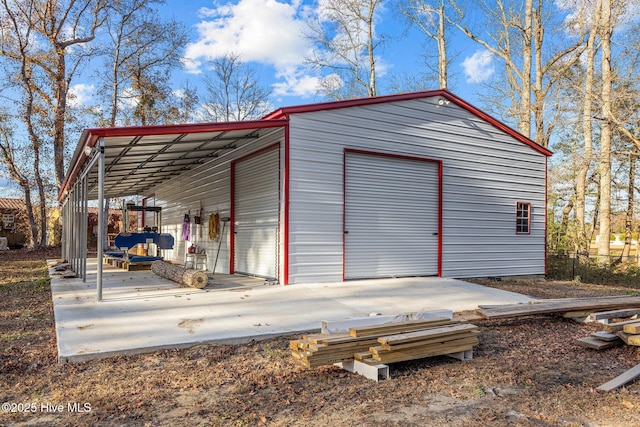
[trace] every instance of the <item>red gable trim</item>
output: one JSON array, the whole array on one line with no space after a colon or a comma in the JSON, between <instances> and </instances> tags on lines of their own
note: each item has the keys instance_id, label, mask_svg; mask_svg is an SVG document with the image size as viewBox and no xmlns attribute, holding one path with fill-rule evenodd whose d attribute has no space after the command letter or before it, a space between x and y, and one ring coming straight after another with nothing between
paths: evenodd
<instances>
[{"instance_id":1,"label":"red gable trim","mask_svg":"<svg viewBox=\"0 0 640 427\"><path fill-rule=\"evenodd\" d=\"M291 114L296 114L368 105L434 97L443 97L480 118L495 127L527 145L545 156L551 156L553 153L510 127L490 116L474 106L458 97L446 89L437 89L439 90L426 91L382 96L331 102L312 104L282 108L271 113L262 120L285 119Z\"/></svg>"}]
</instances>

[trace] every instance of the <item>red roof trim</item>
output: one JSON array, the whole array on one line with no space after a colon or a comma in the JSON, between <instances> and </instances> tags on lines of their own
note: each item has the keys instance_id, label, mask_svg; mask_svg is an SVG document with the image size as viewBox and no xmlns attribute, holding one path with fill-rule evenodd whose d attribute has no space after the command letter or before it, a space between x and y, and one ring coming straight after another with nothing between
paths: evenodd
<instances>
[{"instance_id":1,"label":"red roof trim","mask_svg":"<svg viewBox=\"0 0 640 427\"><path fill-rule=\"evenodd\" d=\"M139 136L162 135L192 133L218 132L229 131L245 130L257 128L267 128L283 126L287 124L286 120L262 120L253 121L231 122L206 123L145 126L122 127L108 128L95 128L85 130L95 137Z\"/></svg>"},{"instance_id":2,"label":"red roof trim","mask_svg":"<svg viewBox=\"0 0 640 427\"><path fill-rule=\"evenodd\" d=\"M408 93L340 101L312 104L281 108L264 117L264 120L282 119L287 117L291 114L296 114L329 110L359 106L426 98L441 96L447 99L504 132L527 145L546 156L551 156L553 153L510 127L490 116L474 106L458 97L446 89L436 90Z\"/></svg>"},{"instance_id":3,"label":"red roof trim","mask_svg":"<svg viewBox=\"0 0 640 427\"><path fill-rule=\"evenodd\" d=\"M63 183L62 190L59 195L59 202L63 201L69 189L70 184L74 181L81 169L88 159L84 152L85 147L93 148L101 137L147 136L193 133L218 132L283 127L288 124L288 120L262 120L253 121L206 123L184 124L167 125L122 127L104 128L90 128L84 130L72 159L72 165Z\"/></svg>"}]
</instances>

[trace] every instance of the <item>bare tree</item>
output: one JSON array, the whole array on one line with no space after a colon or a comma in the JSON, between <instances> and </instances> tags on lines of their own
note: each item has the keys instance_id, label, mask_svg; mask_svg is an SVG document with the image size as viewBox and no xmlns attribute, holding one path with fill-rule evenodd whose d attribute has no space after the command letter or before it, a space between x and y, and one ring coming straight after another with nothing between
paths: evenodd
<instances>
[{"instance_id":1,"label":"bare tree","mask_svg":"<svg viewBox=\"0 0 640 427\"><path fill-rule=\"evenodd\" d=\"M308 38L315 46L314 52L306 58L308 64L321 69L330 70L333 74L324 80L323 91L327 96L335 98L351 98L364 95L369 96L377 95L376 57L377 51L384 42L384 37L375 31L375 23L378 11L382 6L384 0L326 0L318 14L308 22Z\"/></svg>"},{"instance_id":2,"label":"bare tree","mask_svg":"<svg viewBox=\"0 0 640 427\"><path fill-rule=\"evenodd\" d=\"M578 38L563 47L544 48L545 40L545 29L549 27L548 18L554 14L543 9L549 4L542 0L528 0L507 2L503 0L488 2L484 1L479 2L488 24L482 29L470 29L465 22L465 7L460 3L454 3L456 16L451 18L458 29L468 37L502 60L505 66L504 73L507 89L498 89L503 92L501 98L508 99L512 108L501 108L511 112L518 129L524 135L534 139L542 146L547 146L552 128L545 127L544 120L552 111L547 106L551 89L561 81L565 74L578 59L583 47L583 30L577 27ZM532 127L532 115L536 125ZM557 31L564 27L559 25Z\"/></svg>"},{"instance_id":3,"label":"bare tree","mask_svg":"<svg viewBox=\"0 0 640 427\"><path fill-rule=\"evenodd\" d=\"M12 97L19 107L19 111L15 116L16 121L21 123L24 129L20 134L26 135L33 162L29 174L12 174L23 189L26 198L32 195L31 188L35 189L39 199L39 236L32 235L34 246L44 246L47 242L47 176L52 175L59 192L64 178L65 166L66 127L69 116L67 101L71 82L87 55L84 46L95 38L96 29L103 23L104 0L71 0L63 1L41 0L0 0L0 18L2 23L0 37L0 54L6 74L12 85ZM4 152L5 162L16 161L15 157ZM29 191L23 178L29 178ZM51 174L46 169L48 164L52 165ZM53 161L46 161L51 152ZM28 210L27 215L34 216L33 211ZM30 198L26 205L34 205ZM30 223L35 223L34 218L29 217Z\"/></svg>"},{"instance_id":4,"label":"bare tree","mask_svg":"<svg viewBox=\"0 0 640 427\"><path fill-rule=\"evenodd\" d=\"M242 121L260 118L271 110L271 104L267 101L272 91L265 86L261 86L254 70L241 61L241 56L233 53L228 53L212 60L209 64L208 71L204 78L206 95L203 106L205 119L217 122L230 121Z\"/></svg>"},{"instance_id":5,"label":"bare tree","mask_svg":"<svg viewBox=\"0 0 640 427\"><path fill-rule=\"evenodd\" d=\"M29 228L30 238L34 246L39 240L38 231L39 227L36 223L36 219L34 215L34 207L32 201L32 190L33 176L28 173L30 169L23 160L18 158L23 150L20 150L19 144L15 144L15 138L8 115L2 114L0 117L0 162L6 169L11 179L19 185L23 193L25 200L26 211Z\"/></svg>"},{"instance_id":6,"label":"bare tree","mask_svg":"<svg viewBox=\"0 0 640 427\"><path fill-rule=\"evenodd\" d=\"M183 26L175 20L162 20L155 6L165 2L162 0L121 0L109 4L106 26L108 38L101 51L105 59L105 67L97 72L101 87L100 93L109 109L99 112L101 124L109 126L139 124L145 125L172 122L172 115L178 102L169 83L172 70L180 65L180 58L187 39Z\"/></svg>"},{"instance_id":7,"label":"bare tree","mask_svg":"<svg viewBox=\"0 0 640 427\"><path fill-rule=\"evenodd\" d=\"M33 98L30 108L34 107L36 102L45 109L53 129L50 133L54 156L54 167L56 183L59 189L64 178L65 129L67 110L67 100L70 84L80 65L87 56L82 46L94 40L97 28L104 22L105 0L68 0L64 1L42 0L1 0L2 20L6 23L3 27L1 54L8 60L20 64L21 90L26 93L27 103ZM24 114L23 119L27 128L31 127L28 116ZM29 134L32 140L40 139L41 135ZM42 142L36 142L36 146L42 146Z\"/></svg>"},{"instance_id":8,"label":"bare tree","mask_svg":"<svg viewBox=\"0 0 640 427\"><path fill-rule=\"evenodd\" d=\"M440 88L448 88L448 68L449 64L447 48L447 42L446 31L448 22L446 13L445 12L446 0L401 0L399 6L402 13L408 18L410 22L421 30L425 35L436 43L437 47L437 75Z\"/></svg>"}]
</instances>

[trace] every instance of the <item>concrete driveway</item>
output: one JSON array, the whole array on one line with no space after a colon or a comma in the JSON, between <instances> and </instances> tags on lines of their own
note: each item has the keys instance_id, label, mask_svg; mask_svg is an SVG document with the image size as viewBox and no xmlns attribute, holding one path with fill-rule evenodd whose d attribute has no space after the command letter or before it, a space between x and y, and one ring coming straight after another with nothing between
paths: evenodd
<instances>
[{"instance_id":1,"label":"concrete driveway","mask_svg":"<svg viewBox=\"0 0 640 427\"><path fill-rule=\"evenodd\" d=\"M64 279L51 269L51 285L55 316L59 361L65 363L109 357L114 355L142 353L168 348L181 348L203 343L230 344L318 330L322 321L368 316L372 313L391 315L446 309L456 312L476 308L480 305L532 302L530 297L452 279L428 278L409 278L364 280L348 282L282 286L270 285L259 279L252 278L242 281L243 286L211 286L202 290L182 287L149 271L131 272L105 265L103 277L103 302L96 302L96 259L88 259L88 279L85 284L81 279Z\"/></svg>"}]
</instances>

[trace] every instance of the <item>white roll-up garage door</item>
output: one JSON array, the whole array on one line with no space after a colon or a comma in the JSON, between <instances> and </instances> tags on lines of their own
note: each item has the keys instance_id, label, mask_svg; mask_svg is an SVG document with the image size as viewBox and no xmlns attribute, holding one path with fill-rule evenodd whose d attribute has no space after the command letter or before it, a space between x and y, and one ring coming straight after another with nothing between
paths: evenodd
<instances>
[{"instance_id":1,"label":"white roll-up garage door","mask_svg":"<svg viewBox=\"0 0 640 427\"><path fill-rule=\"evenodd\" d=\"M345 247L344 276L347 279L438 275L439 190L439 163L417 159L369 153L346 151L345 158Z\"/></svg>"},{"instance_id":2,"label":"white roll-up garage door","mask_svg":"<svg viewBox=\"0 0 640 427\"><path fill-rule=\"evenodd\" d=\"M279 167L279 150L275 147L258 154L237 161L234 165L234 272L277 279L278 245Z\"/></svg>"}]
</instances>

